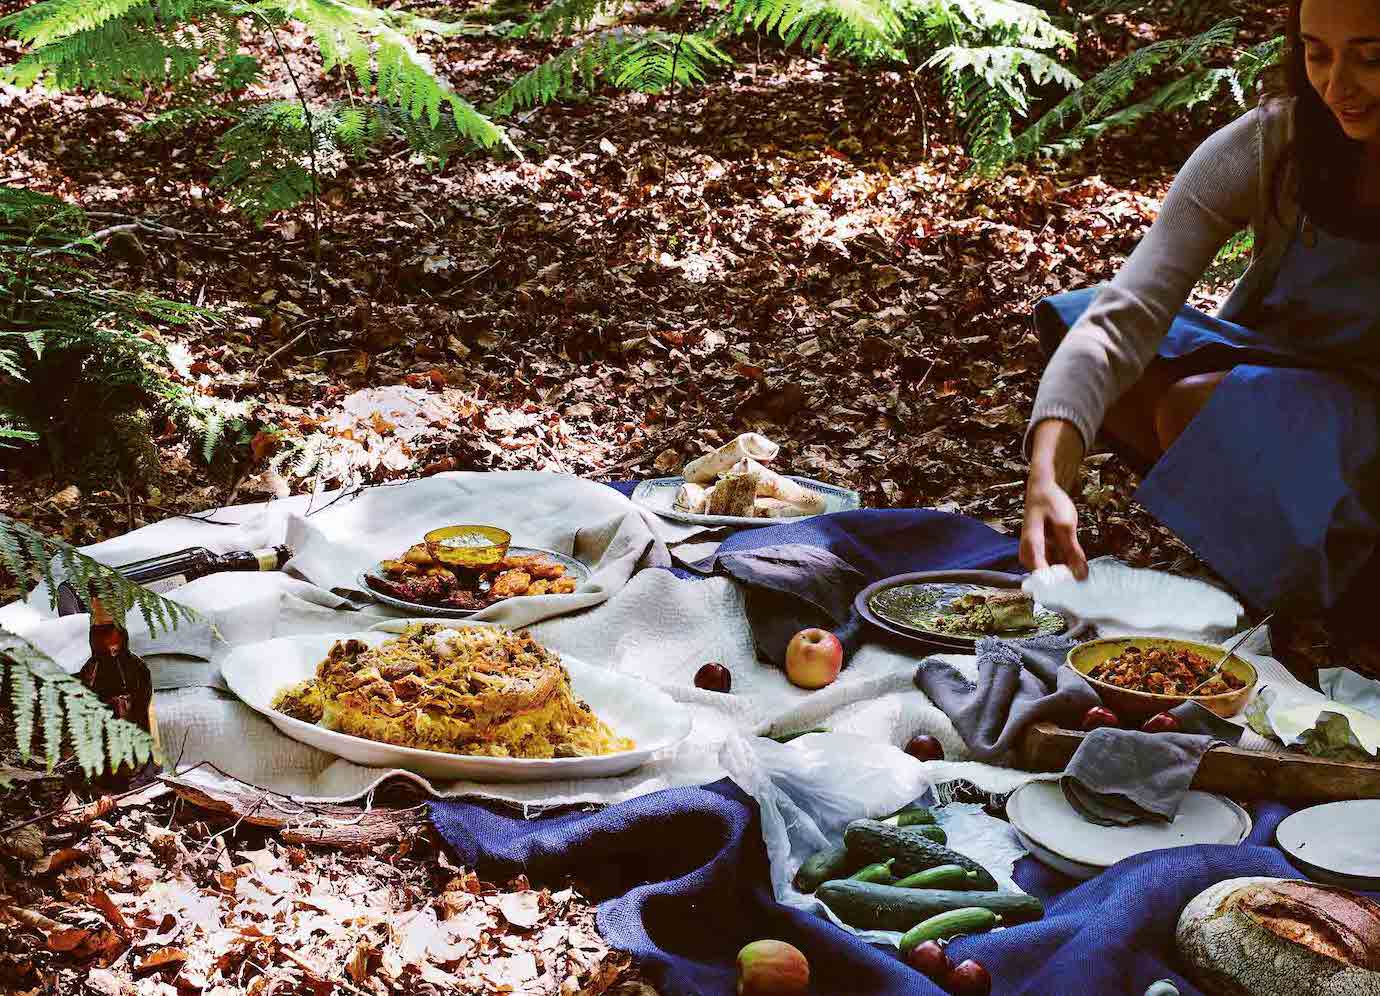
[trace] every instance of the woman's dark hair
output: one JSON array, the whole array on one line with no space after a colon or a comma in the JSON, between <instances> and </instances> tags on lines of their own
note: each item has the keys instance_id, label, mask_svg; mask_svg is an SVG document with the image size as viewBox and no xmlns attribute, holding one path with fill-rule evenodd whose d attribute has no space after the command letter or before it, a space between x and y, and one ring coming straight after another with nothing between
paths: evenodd
<instances>
[{"instance_id":1,"label":"woman's dark hair","mask_svg":"<svg viewBox=\"0 0 1380 996\"><path fill-rule=\"evenodd\" d=\"M1282 215L1281 202L1286 191L1292 194L1309 216L1329 229L1351 230L1359 223L1353 198L1363 160L1361 143L1349 138L1308 78L1304 43L1301 37L1301 11L1304 0L1291 0L1286 30L1286 54L1267 92L1268 98L1295 99L1295 135L1283 153L1274 178L1274 209L1277 217Z\"/></svg>"}]
</instances>

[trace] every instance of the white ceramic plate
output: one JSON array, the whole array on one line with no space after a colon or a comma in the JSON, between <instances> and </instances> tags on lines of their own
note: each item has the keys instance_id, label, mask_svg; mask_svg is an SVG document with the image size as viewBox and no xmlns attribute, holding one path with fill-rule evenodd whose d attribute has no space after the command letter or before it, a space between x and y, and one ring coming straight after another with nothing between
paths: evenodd
<instances>
[{"instance_id":1,"label":"white ceramic plate","mask_svg":"<svg viewBox=\"0 0 1380 996\"><path fill-rule=\"evenodd\" d=\"M501 758L460 755L392 745L329 730L279 713L270 707L274 694L284 686L309 678L337 639L357 639L374 647L395 635L387 632L356 632L334 636L322 634L281 638L235 648L222 663L222 673L229 688L248 705L265 716L285 735L363 766L406 769L436 779L498 782L573 779L620 775L639 767L656 752L673 746L688 736L692 724L688 711L664 692L644 681L562 655L573 689L616 734L634 739L634 750L591 757L543 759Z\"/></svg>"},{"instance_id":2,"label":"white ceramic plate","mask_svg":"<svg viewBox=\"0 0 1380 996\"><path fill-rule=\"evenodd\" d=\"M1095 625L1101 637L1148 635L1219 642L1240 631L1245 615L1242 605L1229 593L1199 580L1153 570L1133 568L1107 557L1090 562L1088 579L1079 583L1064 564L1042 569L1028 576L1020 586L1040 604L1067 617L1071 624L1075 621Z\"/></svg>"},{"instance_id":3,"label":"white ceramic plate","mask_svg":"<svg viewBox=\"0 0 1380 996\"><path fill-rule=\"evenodd\" d=\"M636 487L631 497L633 501L670 520L699 525L731 527L760 527L786 524L811 517L805 516L790 518L764 518L700 514L681 511L673 507L676 491L685 482L681 476L641 481ZM826 506L824 514L857 509L861 507L861 498L858 492L802 477L790 478L825 497Z\"/></svg>"},{"instance_id":4,"label":"white ceramic plate","mask_svg":"<svg viewBox=\"0 0 1380 996\"><path fill-rule=\"evenodd\" d=\"M464 619L484 610L480 609L471 610L459 609L413 602L397 598L374 588L367 583L369 573L382 574L377 564L369 571L362 571L357 578L358 590L367 594L380 603L414 614L441 619ZM548 549L511 546L508 553L513 556L542 555L565 566L568 576L575 578L578 587L588 581L592 573L586 565L572 557Z\"/></svg>"},{"instance_id":5,"label":"white ceramic plate","mask_svg":"<svg viewBox=\"0 0 1380 996\"><path fill-rule=\"evenodd\" d=\"M1364 799L1323 804L1303 809L1284 819L1277 828L1276 839L1279 845L1309 876L1318 880L1351 888L1375 890L1380 884L1380 799Z\"/></svg>"},{"instance_id":6,"label":"white ceramic plate","mask_svg":"<svg viewBox=\"0 0 1380 996\"><path fill-rule=\"evenodd\" d=\"M1083 879L1091 878L1121 860L1147 851L1199 844L1239 844L1249 834L1252 824L1246 811L1226 798L1197 791L1188 792L1175 819L1169 823L1154 822L1124 827L1108 827L1088 822L1069 804L1057 780L1026 783L1009 796L1006 808L1008 817L1026 846L1043 862L1071 876Z\"/></svg>"}]
</instances>

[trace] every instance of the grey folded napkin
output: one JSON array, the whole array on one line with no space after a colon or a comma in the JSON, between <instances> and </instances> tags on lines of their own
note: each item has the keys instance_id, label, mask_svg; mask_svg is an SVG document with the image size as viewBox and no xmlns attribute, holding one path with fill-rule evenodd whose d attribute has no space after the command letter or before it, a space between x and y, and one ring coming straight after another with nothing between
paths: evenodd
<instances>
[{"instance_id":1,"label":"grey folded napkin","mask_svg":"<svg viewBox=\"0 0 1380 996\"><path fill-rule=\"evenodd\" d=\"M1237 743L1243 729L1215 715L1197 702L1188 702L1169 710L1179 721L1180 731L1169 733L1147 733L1136 730L1102 728L1089 732L1067 765L1060 782L1067 800L1086 820L1105 826L1123 826L1155 820L1172 822L1191 784L1204 754L1214 746Z\"/></svg>"},{"instance_id":2,"label":"grey folded napkin","mask_svg":"<svg viewBox=\"0 0 1380 996\"><path fill-rule=\"evenodd\" d=\"M985 638L977 640L978 680L973 684L951 665L932 656L920 662L913 681L952 722L976 761L998 760L1015 748L1028 725L1045 720L1076 726L1088 709L1101 703L1098 695L1079 673L1062 666L1075 641L1065 636L1043 636L1019 641Z\"/></svg>"}]
</instances>

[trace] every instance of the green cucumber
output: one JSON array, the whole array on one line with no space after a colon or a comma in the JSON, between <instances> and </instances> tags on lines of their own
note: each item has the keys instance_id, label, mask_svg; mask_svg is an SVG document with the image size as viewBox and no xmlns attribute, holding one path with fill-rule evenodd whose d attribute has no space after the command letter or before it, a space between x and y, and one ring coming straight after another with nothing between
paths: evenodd
<instances>
[{"instance_id":1,"label":"green cucumber","mask_svg":"<svg viewBox=\"0 0 1380 996\"><path fill-rule=\"evenodd\" d=\"M896 881L891 869L894 859L886 861L870 864L851 875L850 880L882 884L891 884Z\"/></svg>"},{"instance_id":2,"label":"green cucumber","mask_svg":"<svg viewBox=\"0 0 1380 996\"><path fill-rule=\"evenodd\" d=\"M1001 918L990 910L979 907L969 907L940 913L930 917L906 931L899 943L900 954L904 957L920 944L926 941L943 941L958 935L983 932L990 930L1001 922Z\"/></svg>"},{"instance_id":3,"label":"green cucumber","mask_svg":"<svg viewBox=\"0 0 1380 996\"><path fill-rule=\"evenodd\" d=\"M872 820L857 820L849 824L845 832L845 843L851 855L862 861L870 863L895 858L893 873L902 878L939 865L957 864L978 874L974 881L977 888L995 890L998 884L988 871L975 861L932 840L924 831L932 828L920 827L896 828Z\"/></svg>"},{"instance_id":4,"label":"green cucumber","mask_svg":"<svg viewBox=\"0 0 1380 996\"><path fill-rule=\"evenodd\" d=\"M932 825L936 824L936 818L931 810L926 807L914 807L901 810L878 822L897 827L905 827L927 825Z\"/></svg>"},{"instance_id":5,"label":"green cucumber","mask_svg":"<svg viewBox=\"0 0 1380 996\"><path fill-rule=\"evenodd\" d=\"M976 881L978 877L977 873L957 864L938 866L918 872L890 884L903 888L948 889L953 890L977 889Z\"/></svg>"},{"instance_id":6,"label":"green cucumber","mask_svg":"<svg viewBox=\"0 0 1380 996\"><path fill-rule=\"evenodd\" d=\"M846 880L832 880L819 887L815 895L843 921L856 928L906 931L934 915L955 910L980 907L1000 916L1006 925L1041 919L1044 913L1043 904L1035 897L1020 893L991 891L987 892L918 889Z\"/></svg>"},{"instance_id":7,"label":"green cucumber","mask_svg":"<svg viewBox=\"0 0 1380 996\"><path fill-rule=\"evenodd\" d=\"M920 835L942 845L947 844L947 835L944 829L936 825L914 825L904 828L907 832Z\"/></svg>"},{"instance_id":8,"label":"green cucumber","mask_svg":"<svg viewBox=\"0 0 1380 996\"><path fill-rule=\"evenodd\" d=\"M803 862L794 878L794 885L801 893L812 893L827 880L845 878L867 862L852 856L844 845L840 844L815 853Z\"/></svg>"}]
</instances>

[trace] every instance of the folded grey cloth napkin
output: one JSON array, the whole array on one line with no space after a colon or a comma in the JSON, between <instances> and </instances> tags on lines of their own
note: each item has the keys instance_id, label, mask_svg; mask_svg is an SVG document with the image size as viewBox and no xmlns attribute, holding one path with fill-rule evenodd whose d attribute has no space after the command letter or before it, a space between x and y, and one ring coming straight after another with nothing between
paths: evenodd
<instances>
[{"instance_id":1,"label":"folded grey cloth napkin","mask_svg":"<svg viewBox=\"0 0 1380 996\"><path fill-rule=\"evenodd\" d=\"M1016 641L987 638L977 640L978 679L975 685L950 664L931 656L920 662L913 681L951 721L976 760L987 762L1000 759L1017 746L1024 731L1032 723L1049 720L1076 726L1088 709L1101 703L1098 695L1079 673L1062 666L1075 641L1063 635L1038 637Z\"/></svg>"},{"instance_id":2,"label":"folded grey cloth napkin","mask_svg":"<svg viewBox=\"0 0 1380 996\"><path fill-rule=\"evenodd\" d=\"M1147 733L1136 730L1100 728L1088 734L1066 767L1061 783L1066 799L1086 820L1106 826L1122 826L1155 820L1172 822L1206 752L1216 745L1237 743L1243 730L1194 702L1187 702L1169 711L1179 720L1180 731L1169 733Z\"/></svg>"}]
</instances>

